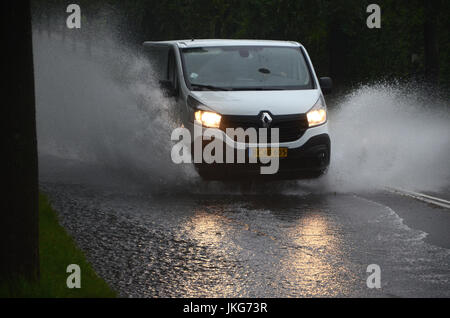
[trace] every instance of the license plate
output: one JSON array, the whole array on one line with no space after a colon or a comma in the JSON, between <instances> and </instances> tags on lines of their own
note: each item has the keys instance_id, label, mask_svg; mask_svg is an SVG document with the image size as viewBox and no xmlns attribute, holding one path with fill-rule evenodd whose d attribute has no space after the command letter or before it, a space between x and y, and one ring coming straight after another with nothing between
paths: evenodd
<instances>
[{"instance_id":1,"label":"license plate","mask_svg":"<svg viewBox=\"0 0 450 318\"><path fill-rule=\"evenodd\" d=\"M262 158L272 158L276 157L283 158L287 157L288 152L288 148L249 148L250 155L251 157Z\"/></svg>"}]
</instances>

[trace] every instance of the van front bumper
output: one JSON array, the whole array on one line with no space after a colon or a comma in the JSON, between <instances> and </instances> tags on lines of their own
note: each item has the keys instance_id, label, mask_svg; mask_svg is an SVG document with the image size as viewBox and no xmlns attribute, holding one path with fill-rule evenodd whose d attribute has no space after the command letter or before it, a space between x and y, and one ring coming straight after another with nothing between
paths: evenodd
<instances>
[{"instance_id":1,"label":"van front bumper","mask_svg":"<svg viewBox=\"0 0 450 318\"><path fill-rule=\"evenodd\" d=\"M300 139L290 142L286 142L273 145L275 147L288 148L287 158L278 158L279 162L279 168L277 173L270 175L261 175L261 166L266 166L270 164L254 163L250 163L248 148L265 147L272 147L272 144L247 144L237 143L224 134L222 138L226 146L234 149L235 156L233 163L226 163L225 157L222 163L198 163L194 165L202 176L211 176L211 179L221 179L255 177L287 179L293 179L315 177L319 176L327 170L330 162L331 144L327 124L307 129ZM238 149L245 149L245 163L237 163L237 153ZM209 143L209 141L202 141L203 146ZM226 153L224 149L224 158Z\"/></svg>"},{"instance_id":2,"label":"van front bumper","mask_svg":"<svg viewBox=\"0 0 450 318\"><path fill-rule=\"evenodd\" d=\"M315 177L319 176L327 170L330 162L331 143L328 133L311 137L303 146L296 148L289 148L287 157L283 158L278 158L279 162L279 168L277 173L269 175L261 175L261 167L270 165L269 164L255 163L249 163L249 151L246 149L246 157L245 163L213 163L209 164L205 163L195 164L201 174L215 176L219 179L224 179L246 177L253 177L289 179L293 179Z\"/></svg>"}]
</instances>

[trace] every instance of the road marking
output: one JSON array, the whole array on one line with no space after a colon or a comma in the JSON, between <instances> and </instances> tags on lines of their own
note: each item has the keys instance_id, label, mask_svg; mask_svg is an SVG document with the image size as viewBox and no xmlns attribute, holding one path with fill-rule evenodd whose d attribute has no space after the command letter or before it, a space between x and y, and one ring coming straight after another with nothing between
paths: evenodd
<instances>
[{"instance_id":1,"label":"road marking","mask_svg":"<svg viewBox=\"0 0 450 318\"><path fill-rule=\"evenodd\" d=\"M397 188L387 187L386 188L388 191L402 195L411 197L418 200L428 203L441 207L445 208L450 209L450 201L443 199L420 193L406 190Z\"/></svg>"}]
</instances>

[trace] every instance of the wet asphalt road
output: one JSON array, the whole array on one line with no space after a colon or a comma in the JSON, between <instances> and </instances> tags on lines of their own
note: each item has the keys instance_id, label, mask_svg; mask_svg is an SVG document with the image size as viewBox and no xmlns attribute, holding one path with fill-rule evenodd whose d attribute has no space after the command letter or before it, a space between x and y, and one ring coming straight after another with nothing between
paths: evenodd
<instances>
[{"instance_id":1,"label":"wet asphalt road","mask_svg":"<svg viewBox=\"0 0 450 318\"><path fill-rule=\"evenodd\" d=\"M41 185L42 190L48 194L54 207L59 213L61 222L75 238L98 273L124 297L385 297L450 297L450 210L434 207L422 202L381 191L357 194L314 193L299 186L293 194L242 193L219 194L212 191L208 193L184 193L160 195L125 188L119 189L46 182ZM381 268L381 289L369 289L366 285L368 264L378 264Z\"/></svg>"},{"instance_id":2,"label":"wet asphalt road","mask_svg":"<svg viewBox=\"0 0 450 318\"><path fill-rule=\"evenodd\" d=\"M195 181L159 190L159 180L148 186L134 185L142 179L164 179L173 171L166 147L170 137L170 102L160 99L141 72L148 72L147 64L133 57L118 42L103 55L102 40L85 56L83 45L75 51L75 42L58 40L59 36L35 34L35 49L37 112L41 190L47 193L63 224L84 251L97 272L124 297L327 297L348 296L365 297L450 296L450 211L408 198L381 191L355 193L335 188L339 193L325 191L319 186L312 189L301 182L289 187L267 185L252 191L238 185L212 186ZM350 179L361 184L400 177L415 182L448 177L448 127L447 112L430 111L431 99L414 93L415 88L398 89L398 84L369 86L356 90L342 101L327 99L335 148L341 153L333 159L339 175L351 174ZM369 289L366 285L368 264L381 266L381 290ZM117 176L90 163L96 162L124 171ZM450 186L445 193L429 193L450 200ZM149 105L142 108L135 101Z\"/></svg>"}]
</instances>

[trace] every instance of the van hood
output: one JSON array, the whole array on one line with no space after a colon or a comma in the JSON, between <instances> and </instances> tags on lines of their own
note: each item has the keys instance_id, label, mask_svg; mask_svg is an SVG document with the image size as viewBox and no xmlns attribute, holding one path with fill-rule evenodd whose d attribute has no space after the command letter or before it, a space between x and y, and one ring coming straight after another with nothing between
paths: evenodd
<instances>
[{"instance_id":1,"label":"van hood","mask_svg":"<svg viewBox=\"0 0 450 318\"><path fill-rule=\"evenodd\" d=\"M262 111L268 111L274 115L281 115L305 113L312 108L319 98L320 94L320 90L316 89L314 90L291 90L269 91L191 91L192 96L210 109L223 115L257 115Z\"/></svg>"}]
</instances>

